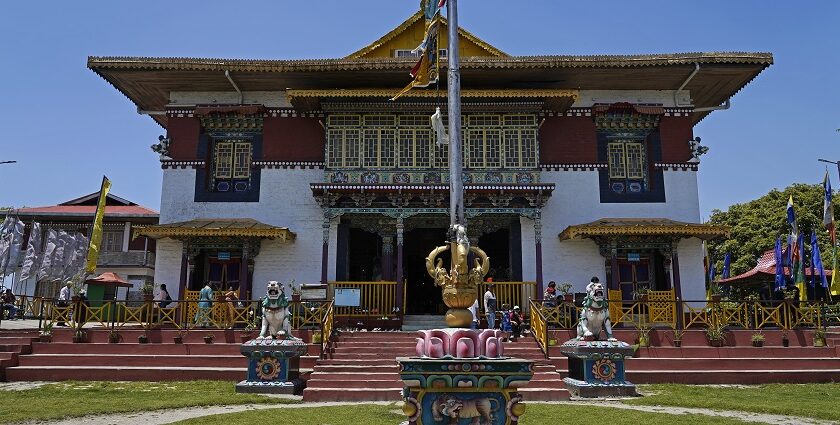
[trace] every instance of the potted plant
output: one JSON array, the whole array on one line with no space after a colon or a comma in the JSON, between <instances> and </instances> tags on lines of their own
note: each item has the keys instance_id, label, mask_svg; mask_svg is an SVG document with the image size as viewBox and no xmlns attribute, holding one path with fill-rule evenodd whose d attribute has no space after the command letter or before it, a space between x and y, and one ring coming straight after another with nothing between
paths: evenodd
<instances>
[{"instance_id":1,"label":"potted plant","mask_svg":"<svg viewBox=\"0 0 840 425\"><path fill-rule=\"evenodd\" d=\"M144 332L144 333L138 336L138 343L143 344L147 344L149 341L148 335Z\"/></svg>"},{"instance_id":2,"label":"potted plant","mask_svg":"<svg viewBox=\"0 0 840 425\"><path fill-rule=\"evenodd\" d=\"M179 330L173 338L173 342L176 344L181 344L183 343L183 339L187 332L186 330Z\"/></svg>"},{"instance_id":3,"label":"potted plant","mask_svg":"<svg viewBox=\"0 0 840 425\"><path fill-rule=\"evenodd\" d=\"M639 333L638 340L640 347L650 347L650 340L649 336L652 329L645 325L640 325L636 327Z\"/></svg>"},{"instance_id":4,"label":"potted plant","mask_svg":"<svg viewBox=\"0 0 840 425\"><path fill-rule=\"evenodd\" d=\"M153 301L154 297L154 284L147 282L142 285L142 286L140 290L141 293L145 302L149 302Z\"/></svg>"},{"instance_id":5,"label":"potted plant","mask_svg":"<svg viewBox=\"0 0 840 425\"><path fill-rule=\"evenodd\" d=\"M814 330L813 341L814 347L826 347L826 330L818 328Z\"/></svg>"},{"instance_id":6,"label":"potted plant","mask_svg":"<svg viewBox=\"0 0 840 425\"><path fill-rule=\"evenodd\" d=\"M682 338L685 334L685 330L679 329L674 329L673 332L673 345L678 348L681 347Z\"/></svg>"},{"instance_id":7,"label":"potted plant","mask_svg":"<svg viewBox=\"0 0 840 425\"><path fill-rule=\"evenodd\" d=\"M203 337L205 343L209 344L213 343L214 338L215 340L215 335L211 333L209 333Z\"/></svg>"},{"instance_id":8,"label":"potted plant","mask_svg":"<svg viewBox=\"0 0 840 425\"><path fill-rule=\"evenodd\" d=\"M755 347L761 347L764 345L765 339L765 335L760 331L757 332L752 334L751 338L752 344Z\"/></svg>"},{"instance_id":9,"label":"potted plant","mask_svg":"<svg viewBox=\"0 0 840 425\"><path fill-rule=\"evenodd\" d=\"M293 279L289 284L292 290L292 297L291 297L293 302L300 302L301 298L301 294L300 289L299 287L295 286L295 282Z\"/></svg>"},{"instance_id":10,"label":"potted plant","mask_svg":"<svg viewBox=\"0 0 840 425\"><path fill-rule=\"evenodd\" d=\"M797 292L795 289L791 288L792 289L784 289L782 290L784 298L784 302L789 305L792 305L797 296Z\"/></svg>"},{"instance_id":11,"label":"potted plant","mask_svg":"<svg viewBox=\"0 0 840 425\"><path fill-rule=\"evenodd\" d=\"M120 334L117 330L113 329L109 331L108 335L108 339L109 343L117 343L121 342L122 338L121 334Z\"/></svg>"},{"instance_id":12,"label":"potted plant","mask_svg":"<svg viewBox=\"0 0 840 425\"><path fill-rule=\"evenodd\" d=\"M710 346L715 347L722 347L724 342L724 334L725 328L722 326L713 326L705 329L706 335L709 342Z\"/></svg>"},{"instance_id":13,"label":"potted plant","mask_svg":"<svg viewBox=\"0 0 840 425\"><path fill-rule=\"evenodd\" d=\"M573 302L574 300L574 294L570 292L571 289L573 285L569 282L565 282L560 285L558 289L566 302Z\"/></svg>"},{"instance_id":14,"label":"potted plant","mask_svg":"<svg viewBox=\"0 0 840 425\"><path fill-rule=\"evenodd\" d=\"M782 332L782 343L783 347L788 347L789 345L788 331L785 328Z\"/></svg>"},{"instance_id":15,"label":"potted plant","mask_svg":"<svg viewBox=\"0 0 840 425\"><path fill-rule=\"evenodd\" d=\"M85 330L79 329L74 332L74 334L72 338L73 343L83 343L87 341L87 333Z\"/></svg>"},{"instance_id":16,"label":"potted plant","mask_svg":"<svg viewBox=\"0 0 840 425\"><path fill-rule=\"evenodd\" d=\"M54 323L50 322L45 324L43 330L40 332L39 337L39 341L44 343L48 343L52 341L52 332L53 324Z\"/></svg>"}]
</instances>

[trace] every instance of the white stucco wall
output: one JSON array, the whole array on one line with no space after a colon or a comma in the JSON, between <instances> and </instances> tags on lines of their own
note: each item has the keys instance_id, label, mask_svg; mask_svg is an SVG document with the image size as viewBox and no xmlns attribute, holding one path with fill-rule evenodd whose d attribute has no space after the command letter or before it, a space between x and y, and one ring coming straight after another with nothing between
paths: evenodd
<instances>
[{"instance_id":1,"label":"white stucco wall","mask_svg":"<svg viewBox=\"0 0 840 425\"><path fill-rule=\"evenodd\" d=\"M169 223L201 218L251 218L270 225L287 227L297 235L295 241L287 243L271 240L263 241L259 254L256 258L253 282L253 295L261 294L264 290L268 280L289 281L294 278L296 284L320 282L323 233L322 229L323 213L312 195L309 184L323 180L323 169L265 169L261 171L260 202L194 202L195 169L166 169L164 173L160 217L160 223ZM331 230L331 240L330 265L334 264L337 231L334 223ZM164 261L170 251L158 245L158 262ZM330 278L334 280L334 267L330 266Z\"/></svg>"},{"instance_id":2,"label":"white stucco wall","mask_svg":"<svg viewBox=\"0 0 840 425\"><path fill-rule=\"evenodd\" d=\"M169 292L171 297L175 299L180 299L181 295L179 292L182 257L182 243L176 240L167 238L157 240L156 249L155 272L155 284L165 283Z\"/></svg>"},{"instance_id":3,"label":"white stucco wall","mask_svg":"<svg viewBox=\"0 0 840 425\"><path fill-rule=\"evenodd\" d=\"M580 90L578 98L572 106L575 107L590 107L596 104L608 104L612 103L625 102L637 104L656 104L665 107L683 107L690 106L692 102L689 91L685 90L680 91L672 90Z\"/></svg>"},{"instance_id":4,"label":"white stucco wall","mask_svg":"<svg viewBox=\"0 0 840 425\"><path fill-rule=\"evenodd\" d=\"M605 282L604 258L599 254L597 245L591 240L560 241L558 236L567 226L591 222L603 218L665 218L684 222L699 223L700 217L696 175L695 171L664 171L664 179L666 203L600 203L598 171L542 171L541 182L556 184L556 188L542 211L542 235L543 281L573 282L575 291L582 291L593 275ZM678 248L681 280L684 298L692 298L703 291L703 277L702 252L699 239L690 239L681 241ZM522 234L523 280L536 280L533 220L521 218Z\"/></svg>"}]
</instances>

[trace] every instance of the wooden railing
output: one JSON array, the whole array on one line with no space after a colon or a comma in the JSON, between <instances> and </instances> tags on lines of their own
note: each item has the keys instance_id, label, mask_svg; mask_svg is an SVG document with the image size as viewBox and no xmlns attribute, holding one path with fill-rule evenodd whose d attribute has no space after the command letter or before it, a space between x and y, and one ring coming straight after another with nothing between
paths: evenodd
<instances>
[{"instance_id":1,"label":"wooden railing","mask_svg":"<svg viewBox=\"0 0 840 425\"><path fill-rule=\"evenodd\" d=\"M334 314L339 317L356 316L383 316L395 314L394 311L396 296L397 282L330 282L328 294L329 299L334 299L335 289L358 289L360 293L359 306L334 306Z\"/></svg>"},{"instance_id":2,"label":"wooden railing","mask_svg":"<svg viewBox=\"0 0 840 425\"><path fill-rule=\"evenodd\" d=\"M523 310L523 312L527 314L530 307L528 302L532 299L536 299L536 282L491 282L494 286L493 291L497 300L496 304L497 311L503 310L503 305L507 304L511 310L515 306L520 306ZM483 311L483 295L486 291L490 282L480 283L478 290L479 303Z\"/></svg>"},{"instance_id":3,"label":"wooden railing","mask_svg":"<svg viewBox=\"0 0 840 425\"><path fill-rule=\"evenodd\" d=\"M331 346L332 340L332 336L334 325L334 302L330 301L326 306L325 313L321 322L321 345L320 350L321 358L326 358Z\"/></svg>"},{"instance_id":4,"label":"wooden railing","mask_svg":"<svg viewBox=\"0 0 840 425\"><path fill-rule=\"evenodd\" d=\"M545 357L548 358L548 326L546 318L543 314L543 309L541 305L531 299L529 302L530 318L530 324L532 333Z\"/></svg>"}]
</instances>

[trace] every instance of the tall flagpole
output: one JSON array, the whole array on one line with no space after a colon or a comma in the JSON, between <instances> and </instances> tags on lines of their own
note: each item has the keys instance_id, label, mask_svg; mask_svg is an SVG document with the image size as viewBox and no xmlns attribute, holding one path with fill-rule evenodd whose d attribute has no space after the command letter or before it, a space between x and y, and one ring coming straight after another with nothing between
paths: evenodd
<instances>
[{"instance_id":1,"label":"tall flagpole","mask_svg":"<svg viewBox=\"0 0 840 425\"><path fill-rule=\"evenodd\" d=\"M448 105L449 133L450 137L449 146L450 204L450 226L457 224L465 226L464 210L462 166L461 112L460 89L458 27L457 0L447 0L448 35L448 48L447 52L448 64Z\"/></svg>"}]
</instances>

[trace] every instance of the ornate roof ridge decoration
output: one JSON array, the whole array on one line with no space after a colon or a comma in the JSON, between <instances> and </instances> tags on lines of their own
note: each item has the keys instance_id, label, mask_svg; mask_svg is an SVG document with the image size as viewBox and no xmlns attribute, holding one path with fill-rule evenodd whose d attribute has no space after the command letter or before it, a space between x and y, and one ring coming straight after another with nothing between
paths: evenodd
<instances>
[{"instance_id":1,"label":"ornate roof ridge decoration","mask_svg":"<svg viewBox=\"0 0 840 425\"><path fill-rule=\"evenodd\" d=\"M592 113L595 117L596 128L600 130L620 131L623 130L642 130L646 133L654 129L658 126L660 119L665 113L665 108L660 105L634 104L626 102L619 102L610 104L597 104L592 107Z\"/></svg>"},{"instance_id":2,"label":"ornate roof ridge decoration","mask_svg":"<svg viewBox=\"0 0 840 425\"><path fill-rule=\"evenodd\" d=\"M712 239L722 236L728 237L731 229L727 226L683 222L662 218L605 218L589 223L569 226L559 234L560 240L606 237L633 236L661 236L684 237L696 237L702 239Z\"/></svg>"},{"instance_id":3,"label":"ornate roof ridge decoration","mask_svg":"<svg viewBox=\"0 0 840 425\"><path fill-rule=\"evenodd\" d=\"M176 169L178 168L183 169L192 168L192 169L204 167L206 161L200 160L189 161L169 160L161 160L161 169Z\"/></svg>"},{"instance_id":4,"label":"ornate roof ridge decoration","mask_svg":"<svg viewBox=\"0 0 840 425\"><path fill-rule=\"evenodd\" d=\"M277 227L265 224L253 219L195 219L189 221L140 227L134 235L139 236L147 236L155 239L164 238L216 237L220 238L227 237L243 237L277 239L284 241L293 241L297 235L285 227Z\"/></svg>"},{"instance_id":5,"label":"ornate roof ridge decoration","mask_svg":"<svg viewBox=\"0 0 840 425\"><path fill-rule=\"evenodd\" d=\"M345 59L358 59L391 40L398 35L402 33L419 20L425 17L422 10L419 10L395 28L370 44L345 57ZM474 43L495 56L510 56L498 49L459 26L458 31L459 35ZM446 18L441 17L442 25L448 25Z\"/></svg>"},{"instance_id":6,"label":"ornate roof ridge decoration","mask_svg":"<svg viewBox=\"0 0 840 425\"><path fill-rule=\"evenodd\" d=\"M542 171L596 171L603 168L604 169L608 168L608 163L551 163L549 164L540 164L539 166Z\"/></svg>"},{"instance_id":7,"label":"ornate roof ridge decoration","mask_svg":"<svg viewBox=\"0 0 840 425\"><path fill-rule=\"evenodd\" d=\"M411 101L406 102L402 98L394 102L385 100L380 102L364 101L350 101L344 102L332 101L321 103L321 110L326 113L346 113L350 112L359 113L373 112L378 113L407 113L411 115L422 115L426 113L431 114L434 107L440 106L441 100L430 98L425 100ZM511 101L502 100L493 102L475 101L463 102L461 106L462 112L469 113L473 112L490 113L541 113L546 105L544 101ZM402 97L410 97L406 95Z\"/></svg>"},{"instance_id":8,"label":"ornate roof ridge decoration","mask_svg":"<svg viewBox=\"0 0 840 425\"><path fill-rule=\"evenodd\" d=\"M697 171L699 167L699 162L655 162L654 165L655 168L660 168L664 170L683 171Z\"/></svg>"},{"instance_id":9,"label":"ornate roof ridge decoration","mask_svg":"<svg viewBox=\"0 0 840 425\"><path fill-rule=\"evenodd\" d=\"M303 169L323 169L325 165L323 161L253 161L252 165L264 168L273 169L277 168L288 169L294 169L298 168Z\"/></svg>"},{"instance_id":10,"label":"ornate roof ridge decoration","mask_svg":"<svg viewBox=\"0 0 840 425\"><path fill-rule=\"evenodd\" d=\"M261 105L196 105L192 114L200 119L202 127L207 130L234 130L257 131L262 130L265 107Z\"/></svg>"},{"instance_id":11,"label":"ornate roof ridge decoration","mask_svg":"<svg viewBox=\"0 0 840 425\"><path fill-rule=\"evenodd\" d=\"M310 186L313 191L334 191L338 190L351 191L417 191L432 190L449 191L449 184L367 184L345 183L311 183ZM482 190L517 191L532 191L536 190L551 191L557 186L553 183L544 183L542 184L464 184L464 191L473 190L478 191Z\"/></svg>"},{"instance_id":12,"label":"ornate roof ridge decoration","mask_svg":"<svg viewBox=\"0 0 840 425\"><path fill-rule=\"evenodd\" d=\"M520 99L525 98L542 99L549 108L558 111L565 110L579 98L579 91L572 89L509 89L500 88L496 89L462 89L461 97L465 99ZM290 89L286 91L290 103L298 109L309 110L321 109L321 102L325 99L362 99L366 98L387 99L392 97L398 92L400 88L366 88L364 89ZM432 100L445 99L447 95L446 91L428 89L426 90L412 90L401 97L407 99L428 99ZM393 101L392 105L400 103Z\"/></svg>"},{"instance_id":13,"label":"ornate roof ridge decoration","mask_svg":"<svg viewBox=\"0 0 840 425\"><path fill-rule=\"evenodd\" d=\"M288 72L362 70L366 69L397 70L404 69L406 65L415 63L417 58L322 59L287 60L273 59L236 59L168 57L89 56L87 62L88 69L174 70L199 71L200 70L242 72ZM574 68L672 66L700 64L737 64L772 65L774 61L772 54L763 52L693 52L687 53L631 55L561 55L481 57L466 57L461 59L460 68L471 69L500 68Z\"/></svg>"}]
</instances>

